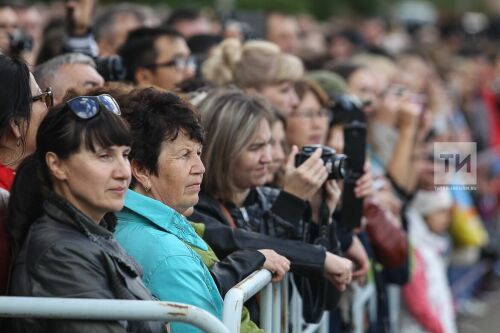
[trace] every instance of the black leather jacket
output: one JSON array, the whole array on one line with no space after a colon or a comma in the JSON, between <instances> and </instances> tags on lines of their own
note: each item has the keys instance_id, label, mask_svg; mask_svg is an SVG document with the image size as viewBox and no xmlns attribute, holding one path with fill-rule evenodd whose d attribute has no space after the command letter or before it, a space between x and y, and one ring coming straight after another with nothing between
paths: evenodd
<instances>
[{"instance_id":1,"label":"black leather jacket","mask_svg":"<svg viewBox=\"0 0 500 333\"><path fill-rule=\"evenodd\" d=\"M258 187L250 190L250 191L242 206L238 207L231 203L224 203L237 226L244 229L279 238L294 239L303 239L304 223L303 218L306 214L308 207L307 203L301 199L291 194L274 188L266 187ZM200 203L196 206L201 212L204 208L204 203L207 198L206 194L202 194L200 198Z\"/></svg>"},{"instance_id":2,"label":"black leather jacket","mask_svg":"<svg viewBox=\"0 0 500 333\"><path fill-rule=\"evenodd\" d=\"M15 263L11 283L11 294L21 296L95 298L108 299L152 300L153 298L142 282L141 277L142 271L132 258L127 255L114 239L112 233L106 229L104 220L99 226L65 200L51 192L44 204L44 215L33 223ZM46 333L69 332L119 333L130 332L165 332L165 324L160 322L104 321L86 321L30 319L14 319L13 321L14 332Z\"/></svg>"},{"instance_id":3,"label":"black leather jacket","mask_svg":"<svg viewBox=\"0 0 500 333\"><path fill-rule=\"evenodd\" d=\"M225 216L220 203L214 198L202 192L194 213L188 218L193 221L206 224L203 238L212 248L219 257L223 258L235 251L243 249L271 249L291 260L291 271L304 275L308 275L310 271L322 272L326 253L322 246L309 244L294 240L280 239L265 234L264 230L275 230L270 234L275 235L277 230L283 230L277 234L284 236L289 232L297 235L295 225L300 225L302 208L295 205L291 208L285 210L285 214L294 216L291 224L274 213L264 213L257 204L254 209L245 211L252 213L247 215L251 223L247 223L243 218L239 219L237 214L235 219L238 229L232 229L229 222ZM259 217L264 218L271 218L262 224L253 221L254 213ZM267 224L266 228L260 232L260 227L251 228L263 224ZM273 207L279 207L278 211L285 207L284 202ZM266 200L264 207L272 206L270 202ZM229 211L237 212L237 208L231 209ZM286 197L279 200L285 201ZM301 215L298 218L295 214Z\"/></svg>"}]
</instances>

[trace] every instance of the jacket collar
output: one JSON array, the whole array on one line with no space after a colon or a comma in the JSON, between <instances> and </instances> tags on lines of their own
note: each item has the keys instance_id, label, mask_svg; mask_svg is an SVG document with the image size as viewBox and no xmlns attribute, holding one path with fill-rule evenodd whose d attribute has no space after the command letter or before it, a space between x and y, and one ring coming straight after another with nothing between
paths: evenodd
<instances>
[{"instance_id":1,"label":"jacket collar","mask_svg":"<svg viewBox=\"0 0 500 333\"><path fill-rule=\"evenodd\" d=\"M96 244L111 257L115 258L118 264L132 276L142 276L142 269L131 257L126 254L119 244L115 240L111 231L107 229L107 225L104 218L97 224L65 199L54 192L48 192L44 205L44 209L46 214L58 222L63 224L70 225L84 233L92 242Z\"/></svg>"},{"instance_id":2,"label":"jacket collar","mask_svg":"<svg viewBox=\"0 0 500 333\"><path fill-rule=\"evenodd\" d=\"M50 216L61 223L72 225L81 230L88 236L92 235L96 235L108 238L112 237L112 232L106 229L106 224L104 220L101 221L101 224L97 224L65 199L54 192L51 191L47 193L47 197L44 203L44 211Z\"/></svg>"},{"instance_id":3,"label":"jacket collar","mask_svg":"<svg viewBox=\"0 0 500 333\"><path fill-rule=\"evenodd\" d=\"M168 206L159 201L143 195L129 189L125 197L125 208L136 214L141 216L163 230L176 236L184 242L205 251L209 250L206 243L198 236L193 228L186 218ZM121 212L118 216L122 217Z\"/></svg>"}]
</instances>

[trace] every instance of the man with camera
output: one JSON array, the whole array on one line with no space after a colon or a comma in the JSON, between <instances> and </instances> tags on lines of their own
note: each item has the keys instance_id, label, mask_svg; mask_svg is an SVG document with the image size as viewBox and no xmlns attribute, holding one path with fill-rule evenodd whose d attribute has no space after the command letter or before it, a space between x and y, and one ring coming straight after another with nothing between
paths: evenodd
<instances>
[{"instance_id":1,"label":"man with camera","mask_svg":"<svg viewBox=\"0 0 500 333\"><path fill-rule=\"evenodd\" d=\"M24 53L31 51L33 42L31 37L23 33L19 26L18 16L12 7L8 6L0 6L0 52L9 56L18 56Z\"/></svg>"}]
</instances>

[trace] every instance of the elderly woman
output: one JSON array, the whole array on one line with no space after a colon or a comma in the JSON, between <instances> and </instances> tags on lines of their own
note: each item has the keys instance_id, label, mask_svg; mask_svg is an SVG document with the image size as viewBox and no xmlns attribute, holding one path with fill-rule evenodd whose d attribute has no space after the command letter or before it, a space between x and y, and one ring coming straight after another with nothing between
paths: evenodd
<instances>
[{"instance_id":1,"label":"elderly woman","mask_svg":"<svg viewBox=\"0 0 500 333\"><path fill-rule=\"evenodd\" d=\"M130 151L130 133L126 123L121 119L119 105L108 95L76 97L50 111L41 124L36 137L36 152L20 166L12 189L9 207L9 232L13 238L15 261L11 283L12 295L43 297L67 297L113 299L152 300L152 296L141 280L141 269L132 258L127 255L114 239L112 232L116 219L113 213L121 209L131 177L128 155ZM165 325L158 322L54 320L26 318L13 320L14 332L165 332Z\"/></svg>"},{"instance_id":2,"label":"elderly woman","mask_svg":"<svg viewBox=\"0 0 500 333\"><path fill-rule=\"evenodd\" d=\"M162 300L177 301L197 306L220 318L222 314L222 295L245 277L262 266L274 272L278 281L289 268L289 261L270 250L249 250L235 252L220 262L198 233L203 234L203 227L199 225L192 226L184 216L190 214L198 200L198 194L205 170L200 158L203 139L203 131L197 115L188 104L173 94L150 88L134 90L123 99L124 115L132 129L133 141L131 154L133 181L125 200L125 208L118 214L119 222L116 233L117 238L127 251L142 265L145 275L145 282L154 295ZM172 332L199 332L189 325L173 323ZM245 317L242 326L244 332L261 331Z\"/></svg>"},{"instance_id":3,"label":"elderly woman","mask_svg":"<svg viewBox=\"0 0 500 333\"><path fill-rule=\"evenodd\" d=\"M40 123L47 113L47 108L53 104L51 91L42 92L25 63L17 59L13 59L0 54L0 102L0 225L0 295L6 294L9 268L10 264L10 246L5 230L5 218L8 195L15 175L15 171L24 158L35 150L35 136Z\"/></svg>"}]
</instances>

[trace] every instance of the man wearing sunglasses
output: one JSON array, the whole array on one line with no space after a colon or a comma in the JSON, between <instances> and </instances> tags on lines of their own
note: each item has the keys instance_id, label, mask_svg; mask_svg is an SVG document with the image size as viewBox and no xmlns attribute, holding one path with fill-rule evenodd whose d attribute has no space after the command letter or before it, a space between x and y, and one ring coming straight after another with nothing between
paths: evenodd
<instances>
[{"instance_id":1,"label":"man wearing sunglasses","mask_svg":"<svg viewBox=\"0 0 500 333\"><path fill-rule=\"evenodd\" d=\"M55 104L59 104L63 99L66 93L70 88L89 89L100 87L104 84L104 79L95 69L96 66L94 60L88 56L80 53L66 53L53 58L39 65L35 68L34 75L36 80L39 84L41 89L46 89L50 86L53 91Z\"/></svg>"},{"instance_id":2,"label":"man wearing sunglasses","mask_svg":"<svg viewBox=\"0 0 500 333\"><path fill-rule=\"evenodd\" d=\"M155 86L169 90L174 90L177 84L182 81L193 76L196 69L196 64L194 60L190 55L190 51L184 38L177 32L168 28L140 28L131 32L128 36L127 40L119 52L127 72L127 80L142 86Z\"/></svg>"}]
</instances>

